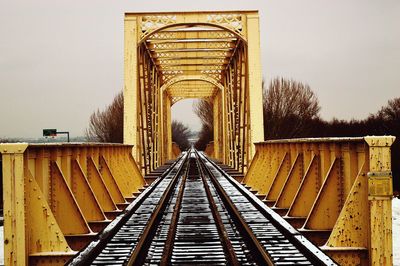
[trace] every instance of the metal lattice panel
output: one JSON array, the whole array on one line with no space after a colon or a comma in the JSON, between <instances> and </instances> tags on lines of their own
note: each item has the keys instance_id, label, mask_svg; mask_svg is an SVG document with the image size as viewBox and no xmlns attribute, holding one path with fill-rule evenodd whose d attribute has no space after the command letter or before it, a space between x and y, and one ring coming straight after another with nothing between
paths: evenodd
<instances>
[{"instance_id":1,"label":"metal lattice panel","mask_svg":"<svg viewBox=\"0 0 400 266\"><path fill-rule=\"evenodd\" d=\"M235 12L223 12L143 13L126 15L126 38L127 55L125 64L127 72L135 68L135 57L129 57L129 53L135 54L133 47L137 46L137 90L128 101L138 96L135 124L137 129L130 138L135 144L134 151L146 173L172 157L171 114L171 106L178 101L187 98L197 98L208 99L213 104L214 122L214 145L215 157L244 172L252 156L253 141L262 139L262 118L251 113L250 98L254 109L260 108L257 112L261 112L261 77L259 63L258 15L255 11ZM253 48L251 55L254 64L249 64L248 53L250 40ZM129 89L135 81L133 76L132 81L126 80L125 91L129 93ZM130 116L129 110L125 111L126 116ZM132 105L127 102L126 110Z\"/></svg>"}]
</instances>

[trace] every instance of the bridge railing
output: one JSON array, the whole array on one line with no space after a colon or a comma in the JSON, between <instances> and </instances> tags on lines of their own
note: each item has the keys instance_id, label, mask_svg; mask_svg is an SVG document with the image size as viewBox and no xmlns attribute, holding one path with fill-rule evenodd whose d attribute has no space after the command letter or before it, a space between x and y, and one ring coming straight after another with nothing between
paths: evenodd
<instances>
[{"instance_id":1,"label":"bridge railing","mask_svg":"<svg viewBox=\"0 0 400 266\"><path fill-rule=\"evenodd\" d=\"M381 265L392 265L392 224L391 201L393 195L390 148L395 138L390 136L380 137L346 138L300 139L266 141L256 144L256 154L243 181L248 186L256 193L270 206L312 241L318 245L342 265L358 265L362 264Z\"/></svg>"},{"instance_id":2,"label":"bridge railing","mask_svg":"<svg viewBox=\"0 0 400 266\"><path fill-rule=\"evenodd\" d=\"M5 265L62 265L78 250L88 244L90 240L124 209L145 184L144 180L132 156L132 146L113 144L20 144L0 144L0 151L2 155L2 163L4 203L4 245Z\"/></svg>"}]
</instances>

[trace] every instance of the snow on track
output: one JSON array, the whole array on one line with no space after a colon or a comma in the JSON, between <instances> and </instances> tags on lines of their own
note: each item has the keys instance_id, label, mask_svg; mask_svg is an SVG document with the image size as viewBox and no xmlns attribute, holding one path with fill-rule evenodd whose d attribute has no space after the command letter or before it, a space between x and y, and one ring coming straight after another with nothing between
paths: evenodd
<instances>
[{"instance_id":1,"label":"snow on track","mask_svg":"<svg viewBox=\"0 0 400 266\"><path fill-rule=\"evenodd\" d=\"M393 232L393 264L396 266L400 266L400 199L398 198L394 198L392 202L392 210ZM4 255L3 226L1 226L0 229L0 265L4 265Z\"/></svg>"}]
</instances>

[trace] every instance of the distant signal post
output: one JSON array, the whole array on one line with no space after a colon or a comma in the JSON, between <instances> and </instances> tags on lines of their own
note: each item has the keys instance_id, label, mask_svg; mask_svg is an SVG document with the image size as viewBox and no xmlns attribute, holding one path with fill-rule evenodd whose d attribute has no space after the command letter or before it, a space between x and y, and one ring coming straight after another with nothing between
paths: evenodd
<instances>
[{"instance_id":1,"label":"distant signal post","mask_svg":"<svg viewBox=\"0 0 400 266\"><path fill-rule=\"evenodd\" d=\"M57 129L43 129L43 136L46 137L55 137L59 134L66 134L67 136L67 142L70 142L69 132L67 131L57 131Z\"/></svg>"}]
</instances>

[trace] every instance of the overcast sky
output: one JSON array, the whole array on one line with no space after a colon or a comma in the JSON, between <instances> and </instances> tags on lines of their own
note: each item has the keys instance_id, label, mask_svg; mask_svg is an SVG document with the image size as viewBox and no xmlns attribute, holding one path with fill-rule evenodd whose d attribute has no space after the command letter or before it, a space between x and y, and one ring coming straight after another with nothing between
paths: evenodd
<instances>
[{"instance_id":1,"label":"overcast sky","mask_svg":"<svg viewBox=\"0 0 400 266\"><path fill-rule=\"evenodd\" d=\"M319 98L322 109L321 114L324 119L338 118L342 119L361 118L375 112L391 98L400 97L400 0L388 0L292 0L224 1L220 0L184 1L132 1L63 1L45 0L6 1L0 0L0 137L39 137L43 128L56 128L60 130L69 130L73 136L82 135L88 123L88 117L96 108L104 108L123 87L123 12L162 11L222 10L256 9L260 11L262 60L263 74L267 82L275 76L282 76L308 83ZM193 115L190 101L177 103L173 116L198 129L198 121Z\"/></svg>"}]
</instances>

